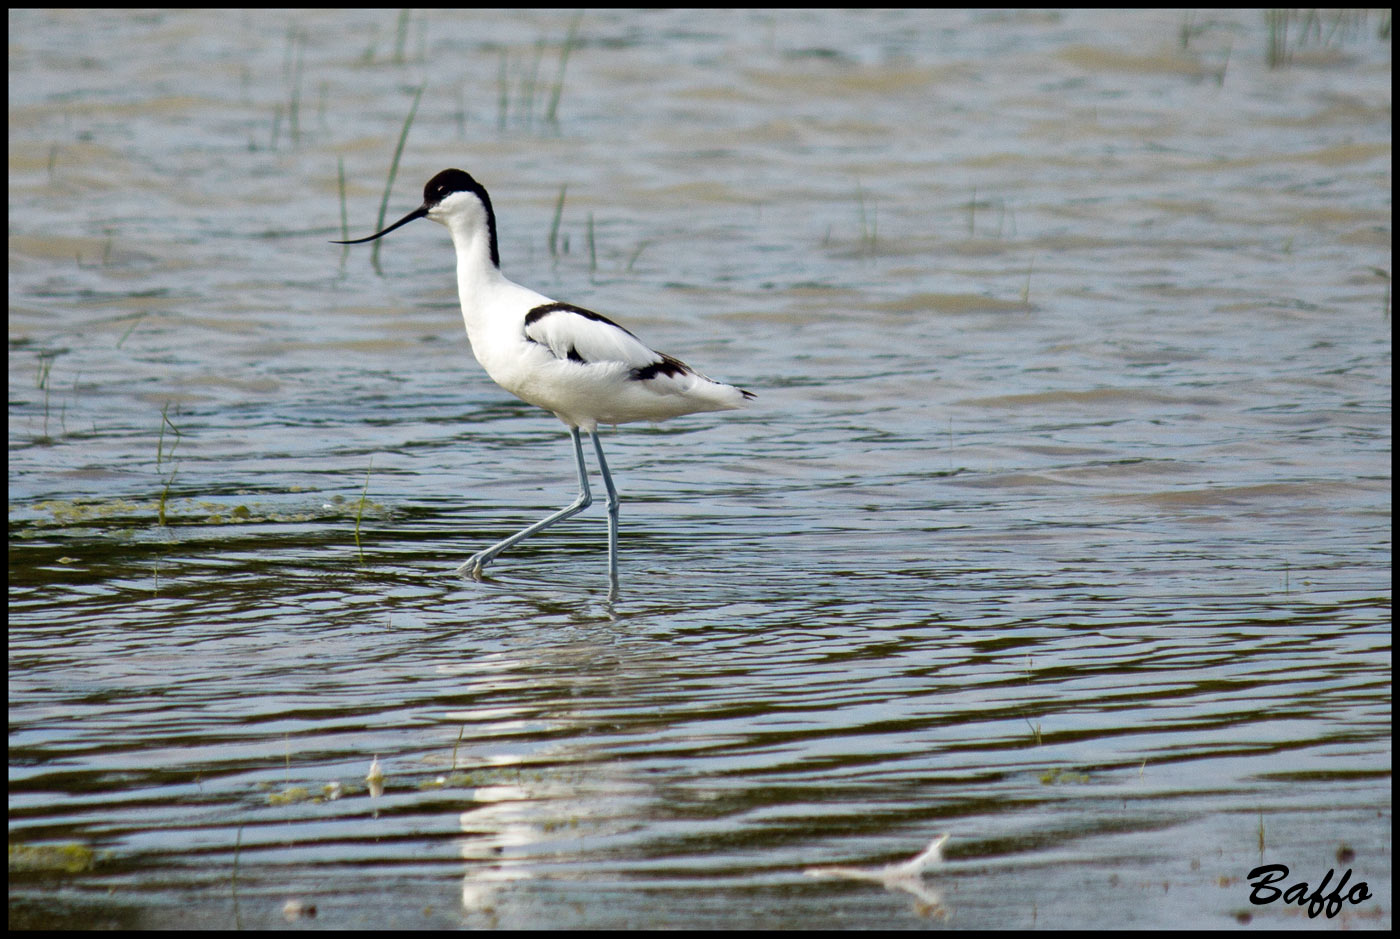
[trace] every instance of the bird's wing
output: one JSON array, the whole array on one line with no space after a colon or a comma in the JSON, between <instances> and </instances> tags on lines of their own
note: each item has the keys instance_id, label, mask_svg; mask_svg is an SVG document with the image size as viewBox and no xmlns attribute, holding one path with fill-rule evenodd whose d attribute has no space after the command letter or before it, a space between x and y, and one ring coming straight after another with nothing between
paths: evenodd
<instances>
[{"instance_id":1,"label":"bird's wing","mask_svg":"<svg viewBox=\"0 0 1400 939\"><path fill-rule=\"evenodd\" d=\"M635 371L648 370L671 373L676 369L690 371L681 363L649 348L630 332L600 314L570 304L553 302L534 307L525 317L523 326L526 339L545 346L558 358L572 360L581 364L606 362L623 364Z\"/></svg>"}]
</instances>

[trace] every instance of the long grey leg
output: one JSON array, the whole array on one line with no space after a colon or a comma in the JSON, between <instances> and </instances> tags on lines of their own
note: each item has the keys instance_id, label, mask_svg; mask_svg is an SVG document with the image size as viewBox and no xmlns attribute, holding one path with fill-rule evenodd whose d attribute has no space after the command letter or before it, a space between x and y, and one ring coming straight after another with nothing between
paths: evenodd
<instances>
[{"instance_id":1,"label":"long grey leg","mask_svg":"<svg viewBox=\"0 0 1400 939\"><path fill-rule=\"evenodd\" d=\"M580 490L578 497L573 503L503 540L472 556L457 569L458 574L470 573L473 578L481 580L483 568L501 553L525 538L574 515L590 505L592 501L583 454L580 432L577 427L571 427L570 431L574 447L577 464ZM615 500L611 483L604 465L604 479L609 491L611 500ZM615 528L615 509L613 509L613 524ZM597 440L595 431L594 435L595 445Z\"/></svg>"},{"instance_id":2,"label":"long grey leg","mask_svg":"<svg viewBox=\"0 0 1400 939\"><path fill-rule=\"evenodd\" d=\"M604 483L608 496L608 539L610 594L615 597L618 589L618 573L617 550L620 501L604 456L598 431L596 427L591 433Z\"/></svg>"}]
</instances>

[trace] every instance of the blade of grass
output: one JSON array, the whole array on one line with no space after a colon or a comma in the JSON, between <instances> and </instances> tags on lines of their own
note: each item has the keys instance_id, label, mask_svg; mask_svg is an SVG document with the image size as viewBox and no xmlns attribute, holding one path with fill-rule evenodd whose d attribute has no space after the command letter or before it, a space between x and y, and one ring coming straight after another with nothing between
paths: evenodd
<instances>
[{"instance_id":1,"label":"blade of grass","mask_svg":"<svg viewBox=\"0 0 1400 939\"><path fill-rule=\"evenodd\" d=\"M131 325L123 334L116 344L116 348L121 348L122 345L137 327L145 317L149 315L149 311L144 311L136 316Z\"/></svg>"},{"instance_id":2,"label":"blade of grass","mask_svg":"<svg viewBox=\"0 0 1400 939\"><path fill-rule=\"evenodd\" d=\"M541 39L536 42L534 59L522 82L522 90L525 101L525 123L527 128L531 127L533 123L534 101L539 69L544 50L544 41Z\"/></svg>"},{"instance_id":3,"label":"blade of grass","mask_svg":"<svg viewBox=\"0 0 1400 939\"><path fill-rule=\"evenodd\" d=\"M372 469L372 456L367 470L365 483L362 492L357 508L356 515L354 536L360 563L364 565L364 557L361 545L360 534L360 528L362 515L366 499L370 476Z\"/></svg>"},{"instance_id":4,"label":"blade of grass","mask_svg":"<svg viewBox=\"0 0 1400 939\"><path fill-rule=\"evenodd\" d=\"M650 243L646 241L639 243L636 249L628 261L625 270L630 273L633 267L645 249Z\"/></svg>"},{"instance_id":5,"label":"blade of grass","mask_svg":"<svg viewBox=\"0 0 1400 939\"><path fill-rule=\"evenodd\" d=\"M410 8L406 8L401 11L397 20L393 63L401 65L405 60L405 50L409 18L412 12Z\"/></svg>"},{"instance_id":6,"label":"blade of grass","mask_svg":"<svg viewBox=\"0 0 1400 939\"><path fill-rule=\"evenodd\" d=\"M348 218L343 157L339 157L338 162L338 183L340 203L342 240L349 240ZM346 245L343 252L343 258L348 255L350 246Z\"/></svg>"},{"instance_id":7,"label":"blade of grass","mask_svg":"<svg viewBox=\"0 0 1400 939\"><path fill-rule=\"evenodd\" d=\"M506 127L509 98L508 75L508 65L506 52L502 50L498 71L498 116L497 123L499 132L503 133Z\"/></svg>"},{"instance_id":8,"label":"blade of grass","mask_svg":"<svg viewBox=\"0 0 1400 939\"><path fill-rule=\"evenodd\" d=\"M299 145L300 125L300 106L301 88L304 60L304 37L298 29L293 28L290 32L288 39L293 48L294 56L291 97L289 103L289 129L293 148Z\"/></svg>"},{"instance_id":9,"label":"blade of grass","mask_svg":"<svg viewBox=\"0 0 1400 939\"><path fill-rule=\"evenodd\" d=\"M557 112L562 90L566 66L572 50L577 42L577 34L583 15L581 10L572 21L560 52L560 58L556 78L544 119L546 123L557 124Z\"/></svg>"},{"instance_id":10,"label":"blade of grass","mask_svg":"<svg viewBox=\"0 0 1400 939\"><path fill-rule=\"evenodd\" d=\"M590 263L590 273L596 272L596 249L594 223L594 217L591 211L588 215L587 235Z\"/></svg>"},{"instance_id":11,"label":"blade of grass","mask_svg":"<svg viewBox=\"0 0 1400 939\"><path fill-rule=\"evenodd\" d=\"M557 239L567 187L567 182L561 188L556 204L548 241L549 251L552 257L557 257Z\"/></svg>"},{"instance_id":12,"label":"blade of grass","mask_svg":"<svg viewBox=\"0 0 1400 939\"><path fill-rule=\"evenodd\" d=\"M378 215L377 231L383 229L388 206L403 150L412 124L427 83L426 79L416 90L412 104L404 122L392 160ZM372 256L372 262L377 272L379 271L379 252L383 241L375 241Z\"/></svg>"}]
</instances>

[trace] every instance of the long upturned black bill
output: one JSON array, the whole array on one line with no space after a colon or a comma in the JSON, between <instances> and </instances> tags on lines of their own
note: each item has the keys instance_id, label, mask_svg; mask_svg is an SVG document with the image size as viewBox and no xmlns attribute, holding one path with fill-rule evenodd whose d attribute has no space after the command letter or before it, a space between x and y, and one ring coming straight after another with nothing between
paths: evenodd
<instances>
[{"instance_id":1,"label":"long upturned black bill","mask_svg":"<svg viewBox=\"0 0 1400 939\"><path fill-rule=\"evenodd\" d=\"M331 243L347 245L363 243L375 240L416 219L426 217L429 211L428 206L424 205L413 211L397 222L376 234L360 239L345 241L332 241Z\"/></svg>"}]
</instances>

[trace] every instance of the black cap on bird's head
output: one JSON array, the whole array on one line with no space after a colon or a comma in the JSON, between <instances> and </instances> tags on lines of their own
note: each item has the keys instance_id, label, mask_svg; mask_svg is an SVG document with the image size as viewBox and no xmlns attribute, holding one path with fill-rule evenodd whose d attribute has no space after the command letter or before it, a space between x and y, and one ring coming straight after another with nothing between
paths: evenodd
<instances>
[{"instance_id":1,"label":"black cap on bird's head","mask_svg":"<svg viewBox=\"0 0 1400 939\"><path fill-rule=\"evenodd\" d=\"M438 204L448 196L460 192L474 192L488 208L490 208L490 199L483 186L468 173L462 170L453 168L442 171L429 180L424 189L424 204L429 206Z\"/></svg>"},{"instance_id":2,"label":"black cap on bird's head","mask_svg":"<svg viewBox=\"0 0 1400 939\"><path fill-rule=\"evenodd\" d=\"M361 239L330 242L344 245L365 243L376 240L413 220L427 217L448 198L459 193L472 193L485 208L492 264L499 268L499 257L494 213L490 198L484 187L468 173L460 169L452 168L438 173L425 185L423 204L398 221L377 233Z\"/></svg>"}]
</instances>

